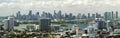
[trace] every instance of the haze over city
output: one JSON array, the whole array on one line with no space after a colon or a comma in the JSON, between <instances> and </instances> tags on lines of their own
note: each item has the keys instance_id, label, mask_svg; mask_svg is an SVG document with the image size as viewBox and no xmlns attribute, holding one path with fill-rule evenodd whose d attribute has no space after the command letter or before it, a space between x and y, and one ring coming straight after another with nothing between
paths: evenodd
<instances>
[{"instance_id":1,"label":"haze over city","mask_svg":"<svg viewBox=\"0 0 120 38\"><path fill-rule=\"evenodd\" d=\"M96 13L96 12L101 14L107 11L109 12L114 11L114 12L117 11L119 12L120 8L119 10L120 6L120 0L113 0L115 1L111 0L0 0L0 16L5 16L12 15L16 14L17 11L21 11L22 14L28 14L29 9L30 10L33 10L33 13L40 12L41 14L43 10L44 11L52 13L55 11L53 10L58 10L56 11L62 10L62 13L75 13L73 14L82 13Z\"/></svg>"},{"instance_id":2,"label":"haze over city","mask_svg":"<svg viewBox=\"0 0 120 38\"><path fill-rule=\"evenodd\" d=\"M0 0L0 38L120 38L120 6L120 0Z\"/></svg>"}]
</instances>

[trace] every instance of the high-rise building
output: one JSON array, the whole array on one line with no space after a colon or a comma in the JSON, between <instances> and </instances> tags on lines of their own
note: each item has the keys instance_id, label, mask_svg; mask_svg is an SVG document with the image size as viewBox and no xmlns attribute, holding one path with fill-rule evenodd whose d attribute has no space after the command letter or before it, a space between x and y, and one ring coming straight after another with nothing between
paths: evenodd
<instances>
[{"instance_id":1,"label":"high-rise building","mask_svg":"<svg viewBox=\"0 0 120 38\"><path fill-rule=\"evenodd\" d=\"M7 17L9 18L4 20L4 24L5 28L4 26L5 30L9 30L9 31L14 29L14 18L12 17Z\"/></svg>"},{"instance_id":2,"label":"high-rise building","mask_svg":"<svg viewBox=\"0 0 120 38\"><path fill-rule=\"evenodd\" d=\"M86 19L88 17L84 14L83 14L81 19Z\"/></svg>"},{"instance_id":3,"label":"high-rise building","mask_svg":"<svg viewBox=\"0 0 120 38\"><path fill-rule=\"evenodd\" d=\"M60 20L62 17L62 12L63 11L59 10L57 15Z\"/></svg>"},{"instance_id":4,"label":"high-rise building","mask_svg":"<svg viewBox=\"0 0 120 38\"><path fill-rule=\"evenodd\" d=\"M46 19L40 19L40 24L39 29L42 31L51 31L51 25L50 27L51 23L51 19L44 18Z\"/></svg>"},{"instance_id":5,"label":"high-rise building","mask_svg":"<svg viewBox=\"0 0 120 38\"><path fill-rule=\"evenodd\" d=\"M69 15L65 13L64 19L67 20L69 19Z\"/></svg>"},{"instance_id":6,"label":"high-rise building","mask_svg":"<svg viewBox=\"0 0 120 38\"><path fill-rule=\"evenodd\" d=\"M47 13L43 11L41 15L42 18L47 18Z\"/></svg>"},{"instance_id":7,"label":"high-rise building","mask_svg":"<svg viewBox=\"0 0 120 38\"><path fill-rule=\"evenodd\" d=\"M105 12L104 14L105 20L111 20L112 18L112 13L110 12Z\"/></svg>"},{"instance_id":8,"label":"high-rise building","mask_svg":"<svg viewBox=\"0 0 120 38\"><path fill-rule=\"evenodd\" d=\"M28 15L31 16L32 14L32 10L30 10Z\"/></svg>"},{"instance_id":9,"label":"high-rise building","mask_svg":"<svg viewBox=\"0 0 120 38\"><path fill-rule=\"evenodd\" d=\"M100 20L96 23L98 23L98 28L101 29L105 28L106 26L104 25L106 25L104 21Z\"/></svg>"},{"instance_id":10,"label":"high-rise building","mask_svg":"<svg viewBox=\"0 0 120 38\"><path fill-rule=\"evenodd\" d=\"M21 19L21 14L19 10L16 14L16 19Z\"/></svg>"},{"instance_id":11,"label":"high-rise building","mask_svg":"<svg viewBox=\"0 0 120 38\"><path fill-rule=\"evenodd\" d=\"M96 18L95 14L92 14L92 18Z\"/></svg>"},{"instance_id":12,"label":"high-rise building","mask_svg":"<svg viewBox=\"0 0 120 38\"><path fill-rule=\"evenodd\" d=\"M99 18L99 14L97 12L96 14L96 18Z\"/></svg>"},{"instance_id":13,"label":"high-rise building","mask_svg":"<svg viewBox=\"0 0 120 38\"><path fill-rule=\"evenodd\" d=\"M37 12L36 15L39 16L39 12Z\"/></svg>"},{"instance_id":14,"label":"high-rise building","mask_svg":"<svg viewBox=\"0 0 120 38\"><path fill-rule=\"evenodd\" d=\"M57 14L55 9L54 11L54 19L58 18L57 17Z\"/></svg>"},{"instance_id":15,"label":"high-rise building","mask_svg":"<svg viewBox=\"0 0 120 38\"><path fill-rule=\"evenodd\" d=\"M116 18L118 18L118 11L116 11Z\"/></svg>"},{"instance_id":16,"label":"high-rise building","mask_svg":"<svg viewBox=\"0 0 120 38\"><path fill-rule=\"evenodd\" d=\"M38 11L34 17L34 19L37 19L37 21L39 17L40 18L39 12Z\"/></svg>"},{"instance_id":17,"label":"high-rise building","mask_svg":"<svg viewBox=\"0 0 120 38\"><path fill-rule=\"evenodd\" d=\"M114 19L114 14L112 10L112 19Z\"/></svg>"},{"instance_id":18,"label":"high-rise building","mask_svg":"<svg viewBox=\"0 0 120 38\"><path fill-rule=\"evenodd\" d=\"M27 16L25 17L27 17L26 20L33 20L34 18L33 17L32 10L29 10L29 12Z\"/></svg>"},{"instance_id":19,"label":"high-rise building","mask_svg":"<svg viewBox=\"0 0 120 38\"><path fill-rule=\"evenodd\" d=\"M81 19L81 13L80 12L77 16L77 19Z\"/></svg>"},{"instance_id":20,"label":"high-rise building","mask_svg":"<svg viewBox=\"0 0 120 38\"><path fill-rule=\"evenodd\" d=\"M90 18L90 13L88 13L88 18Z\"/></svg>"}]
</instances>

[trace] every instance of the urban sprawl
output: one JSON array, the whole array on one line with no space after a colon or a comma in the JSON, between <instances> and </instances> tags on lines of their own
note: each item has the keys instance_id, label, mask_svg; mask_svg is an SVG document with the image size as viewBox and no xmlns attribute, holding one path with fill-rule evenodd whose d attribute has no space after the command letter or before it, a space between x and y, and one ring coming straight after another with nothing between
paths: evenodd
<instances>
[{"instance_id":1,"label":"urban sprawl","mask_svg":"<svg viewBox=\"0 0 120 38\"><path fill-rule=\"evenodd\" d=\"M40 15L40 12L37 12L33 14L32 9L31 11L30 9L28 14L21 14L21 11L19 11L15 14L17 15L4 16L0 16L0 38L120 38L120 20L118 12L119 13L118 11L114 11L104 12L103 14L95 13L91 13L83 14L79 13L76 15L72 15L75 13L64 13L63 15L63 12L61 10L57 11L55 9L53 14L49 13L51 12L47 12L43 11Z\"/></svg>"}]
</instances>

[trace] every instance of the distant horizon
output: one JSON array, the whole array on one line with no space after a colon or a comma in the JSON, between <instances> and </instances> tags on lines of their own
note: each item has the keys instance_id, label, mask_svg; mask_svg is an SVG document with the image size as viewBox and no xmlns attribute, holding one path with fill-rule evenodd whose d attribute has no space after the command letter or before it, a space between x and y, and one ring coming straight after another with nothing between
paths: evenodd
<instances>
[{"instance_id":1,"label":"distant horizon","mask_svg":"<svg viewBox=\"0 0 120 38\"><path fill-rule=\"evenodd\" d=\"M93 14L96 14L97 13L102 15L103 16L105 12L112 12L112 11L106 11L102 13L96 12L91 12L93 13L88 12L92 15ZM20 11L21 15L28 15L28 14L30 10L26 11L27 12ZM38 12L40 13L40 16L43 12L42 10L41 12L39 11L35 11L31 10L32 12L32 14L36 14ZM75 15L79 14L79 13L74 14L73 12L63 12L61 9L62 13L62 14L66 14L73 13L71 14ZM18 11L16 11L16 12L15 11L13 15L13 13L8 15L7 14L5 15L0 15L1 16L5 16L16 15L16 14ZM45 11L43 11L48 13L54 14L54 10L51 12ZM61 10L56 10L55 9L56 13L59 13L57 12ZM89 13L80 13L81 14L85 14L86 15ZM114 12L112 13L116 13L116 11L113 11ZM119 11L117 12L119 13ZM120 16L120 15L119 15L119 16Z\"/></svg>"},{"instance_id":2,"label":"distant horizon","mask_svg":"<svg viewBox=\"0 0 120 38\"><path fill-rule=\"evenodd\" d=\"M52 12L55 10L57 11L60 10L64 13L72 13L76 14L81 13L94 13L99 12L97 13L102 14L107 11L109 12L114 11L115 12L116 11L120 12L120 0L0 0L0 16L2 16L15 15L17 11L21 11L22 14L27 14L29 10L33 10L33 14L35 12L40 12L41 13L43 11L54 13Z\"/></svg>"}]
</instances>

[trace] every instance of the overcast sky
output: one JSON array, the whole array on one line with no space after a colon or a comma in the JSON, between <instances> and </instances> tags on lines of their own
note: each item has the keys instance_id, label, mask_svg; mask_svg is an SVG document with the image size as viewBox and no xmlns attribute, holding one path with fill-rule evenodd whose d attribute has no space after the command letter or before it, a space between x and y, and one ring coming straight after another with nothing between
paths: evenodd
<instances>
[{"instance_id":1,"label":"overcast sky","mask_svg":"<svg viewBox=\"0 0 120 38\"><path fill-rule=\"evenodd\" d=\"M105 12L106 11L115 11L113 12L118 11L119 13L120 9L120 0L0 0L0 16L5 16L9 15L16 14L17 11L21 11L22 14L27 14L29 10L33 10L33 13L36 13L37 11L41 13L43 12L41 11L51 12L52 14L54 10L59 11L57 10L62 10L63 13L75 13L73 14L82 13L96 13L97 12L101 14Z\"/></svg>"}]
</instances>

